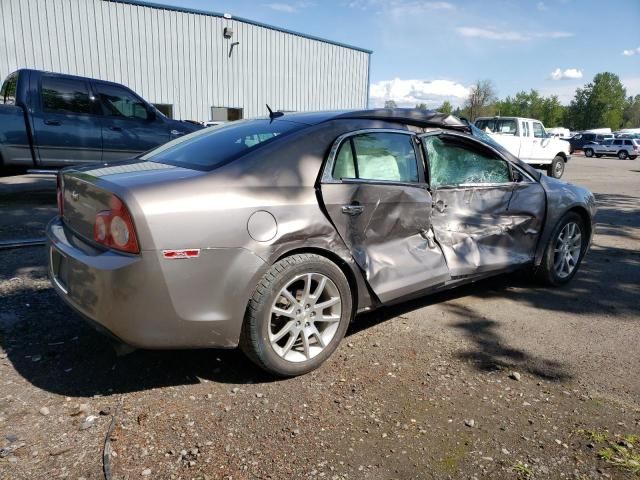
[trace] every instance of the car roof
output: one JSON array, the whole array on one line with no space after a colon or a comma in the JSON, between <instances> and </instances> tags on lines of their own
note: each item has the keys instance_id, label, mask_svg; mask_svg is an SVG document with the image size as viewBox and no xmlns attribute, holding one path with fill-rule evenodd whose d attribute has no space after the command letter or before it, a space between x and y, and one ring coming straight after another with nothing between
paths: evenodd
<instances>
[{"instance_id":1,"label":"car roof","mask_svg":"<svg viewBox=\"0 0 640 480\"><path fill-rule=\"evenodd\" d=\"M388 109L344 110L326 111L286 113L276 118L283 120L292 121L309 125L314 125L333 120L346 119L375 120L412 125L420 127L434 127L447 128L468 131L469 127L467 122L454 116L431 110L426 110L411 108L394 108Z\"/></svg>"}]
</instances>

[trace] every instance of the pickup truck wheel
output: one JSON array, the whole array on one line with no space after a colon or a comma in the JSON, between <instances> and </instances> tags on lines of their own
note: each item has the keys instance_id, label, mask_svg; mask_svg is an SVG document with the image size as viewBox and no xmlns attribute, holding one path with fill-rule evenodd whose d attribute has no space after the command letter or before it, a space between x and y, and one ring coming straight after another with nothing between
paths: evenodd
<instances>
[{"instance_id":1,"label":"pickup truck wheel","mask_svg":"<svg viewBox=\"0 0 640 480\"><path fill-rule=\"evenodd\" d=\"M617 155L619 159L624 160L628 158L628 154L627 151L623 150L620 150Z\"/></svg>"},{"instance_id":2,"label":"pickup truck wheel","mask_svg":"<svg viewBox=\"0 0 640 480\"><path fill-rule=\"evenodd\" d=\"M568 283L576 273L586 251L587 239L585 226L581 216L574 212L569 212L557 223L546 247L542 262L536 273L539 280L548 285L557 287Z\"/></svg>"},{"instance_id":3,"label":"pickup truck wheel","mask_svg":"<svg viewBox=\"0 0 640 480\"><path fill-rule=\"evenodd\" d=\"M352 316L352 296L350 286L344 274L339 267L326 258L315 254L297 254L285 258L274 264L259 282L247 306L240 343L240 347L251 360L267 372L282 377L290 377L306 373L320 366L335 350L345 334Z\"/></svg>"},{"instance_id":4,"label":"pickup truck wheel","mask_svg":"<svg viewBox=\"0 0 640 480\"><path fill-rule=\"evenodd\" d=\"M561 178L564 172L565 165L565 161L562 157L558 155L554 159L551 164L547 168L547 175L554 178Z\"/></svg>"},{"instance_id":5,"label":"pickup truck wheel","mask_svg":"<svg viewBox=\"0 0 640 480\"><path fill-rule=\"evenodd\" d=\"M594 153L594 152L591 148L587 148L583 150L586 157L593 157Z\"/></svg>"}]
</instances>

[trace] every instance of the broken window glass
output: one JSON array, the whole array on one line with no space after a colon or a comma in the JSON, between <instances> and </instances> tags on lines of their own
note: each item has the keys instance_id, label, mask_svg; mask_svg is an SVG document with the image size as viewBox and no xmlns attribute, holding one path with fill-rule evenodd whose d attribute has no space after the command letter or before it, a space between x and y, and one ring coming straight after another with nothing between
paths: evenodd
<instances>
[{"instance_id":1,"label":"broken window glass","mask_svg":"<svg viewBox=\"0 0 640 480\"><path fill-rule=\"evenodd\" d=\"M464 143L447 138L442 138L438 136L423 137L423 143L429 163L430 179L432 187L472 184L504 183L511 182L508 164L503 160L491 155L488 151L482 151Z\"/></svg>"}]
</instances>

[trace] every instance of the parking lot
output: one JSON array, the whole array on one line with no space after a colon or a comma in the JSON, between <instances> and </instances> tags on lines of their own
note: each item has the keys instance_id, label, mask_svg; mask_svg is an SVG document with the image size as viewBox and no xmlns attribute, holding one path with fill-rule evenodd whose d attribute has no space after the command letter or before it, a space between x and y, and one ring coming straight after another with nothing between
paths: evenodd
<instances>
[{"instance_id":1,"label":"parking lot","mask_svg":"<svg viewBox=\"0 0 640 480\"><path fill-rule=\"evenodd\" d=\"M556 290L538 286L523 273L491 279L444 293L358 316L337 352L316 372L289 380L275 380L262 373L237 350L135 352L118 356L107 341L62 304L47 281L44 247L0 250L0 479L197 478L302 478L355 479L422 478L636 478L640 471L640 348L640 160L575 157L567 165L564 180L591 188L598 200L597 230L592 247L572 284ZM55 213L55 178L43 176L7 176L0 178L0 240L40 237L47 219Z\"/></svg>"}]
</instances>

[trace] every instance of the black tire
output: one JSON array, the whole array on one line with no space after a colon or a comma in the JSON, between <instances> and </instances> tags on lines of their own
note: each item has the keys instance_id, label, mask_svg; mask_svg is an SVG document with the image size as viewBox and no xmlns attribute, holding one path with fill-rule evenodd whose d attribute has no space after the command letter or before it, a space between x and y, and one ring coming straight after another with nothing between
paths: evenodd
<instances>
[{"instance_id":1,"label":"black tire","mask_svg":"<svg viewBox=\"0 0 640 480\"><path fill-rule=\"evenodd\" d=\"M280 377L290 377L307 373L317 368L335 351L346 332L353 314L351 288L342 270L327 258L314 254L294 254L275 263L259 282L247 306L240 343L240 347L253 362L265 371ZM296 276L306 273L314 273L323 275L330 279L339 292L341 303L341 312L338 327L328 344L315 356L307 360L296 362L286 360L277 353L269 340L272 318L271 309L275 301L280 297L282 289Z\"/></svg>"},{"instance_id":2,"label":"black tire","mask_svg":"<svg viewBox=\"0 0 640 480\"><path fill-rule=\"evenodd\" d=\"M589 148L585 148L584 151L585 156L591 158L589 157L593 157L594 153L593 149Z\"/></svg>"},{"instance_id":3,"label":"black tire","mask_svg":"<svg viewBox=\"0 0 640 480\"><path fill-rule=\"evenodd\" d=\"M622 160L626 160L629 156L627 151L625 150L621 150L617 153L617 157Z\"/></svg>"},{"instance_id":4,"label":"black tire","mask_svg":"<svg viewBox=\"0 0 640 480\"><path fill-rule=\"evenodd\" d=\"M600 154L596 154L595 156L596 158L600 158L604 155Z\"/></svg>"},{"instance_id":5,"label":"black tire","mask_svg":"<svg viewBox=\"0 0 640 480\"><path fill-rule=\"evenodd\" d=\"M639 156L636 155L632 155L634 156L629 156L629 159L634 160Z\"/></svg>"},{"instance_id":6,"label":"black tire","mask_svg":"<svg viewBox=\"0 0 640 480\"><path fill-rule=\"evenodd\" d=\"M560 219L556 225L551 235L545 250L541 263L536 272L537 278L546 285L557 287L567 284L575 275L579 268L585 253L588 239L587 232L584 222L581 216L574 212L569 212ZM580 230L581 238L581 244L578 259L572 271L566 277L561 277L557 272L554 266L556 244L558 243L558 238L563 229L570 223L575 223Z\"/></svg>"},{"instance_id":7,"label":"black tire","mask_svg":"<svg viewBox=\"0 0 640 480\"><path fill-rule=\"evenodd\" d=\"M559 179L563 176L565 166L565 162L562 156L559 155L554 158L552 162L547 168L547 175L551 177Z\"/></svg>"}]
</instances>

